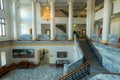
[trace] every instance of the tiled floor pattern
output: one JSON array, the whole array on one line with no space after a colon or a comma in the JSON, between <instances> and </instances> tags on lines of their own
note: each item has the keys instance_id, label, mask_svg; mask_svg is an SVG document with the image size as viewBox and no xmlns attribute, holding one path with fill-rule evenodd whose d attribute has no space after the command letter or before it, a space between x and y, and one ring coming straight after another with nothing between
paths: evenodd
<instances>
[{"instance_id":1,"label":"tiled floor pattern","mask_svg":"<svg viewBox=\"0 0 120 80\"><path fill-rule=\"evenodd\" d=\"M57 80L61 75L62 77L63 72L63 68L59 68L51 66L45 65L41 65L43 66L38 66L37 68L31 69L17 69L13 71L11 71L2 77L0 80Z\"/></svg>"}]
</instances>

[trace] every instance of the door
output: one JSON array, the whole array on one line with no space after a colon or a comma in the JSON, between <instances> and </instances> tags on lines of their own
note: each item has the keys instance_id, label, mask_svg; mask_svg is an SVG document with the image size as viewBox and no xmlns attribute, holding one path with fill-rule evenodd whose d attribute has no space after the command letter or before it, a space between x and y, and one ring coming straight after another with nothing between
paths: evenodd
<instances>
[{"instance_id":1,"label":"door","mask_svg":"<svg viewBox=\"0 0 120 80\"><path fill-rule=\"evenodd\" d=\"M86 36L86 30L82 30L82 38L85 38Z\"/></svg>"}]
</instances>

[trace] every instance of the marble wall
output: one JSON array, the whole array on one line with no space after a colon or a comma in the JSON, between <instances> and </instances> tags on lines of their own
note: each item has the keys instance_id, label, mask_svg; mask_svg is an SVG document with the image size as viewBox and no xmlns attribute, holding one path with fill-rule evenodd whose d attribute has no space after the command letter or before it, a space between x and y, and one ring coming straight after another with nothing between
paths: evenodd
<instances>
[{"instance_id":1,"label":"marble wall","mask_svg":"<svg viewBox=\"0 0 120 80\"><path fill-rule=\"evenodd\" d=\"M19 40L24 41L28 41L32 40L32 35L28 34L22 34L21 36L20 34ZM37 36L37 40L45 41L46 40L50 40L50 35L44 34L38 34ZM57 41L61 40L60 41L68 40L68 35L56 35L56 37L55 37Z\"/></svg>"},{"instance_id":2,"label":"marble wall","mask_svg":"<svg viewBox=\"0 0 120 80\"><path fill-rule=\"evenodd\" d=\"M120 64L120 53L119 55L120 51L120 48L118 48L114 47L101 44L97 43L93 42L95 43L93 43L96 48L97 48L103 59L102 60L102 64L108 71L113 72L120 73L120 66L119 68Z\"/></svg>"},{"instance_id":3,"label":"marble wall","mask_svg":"<svg viewBox=\"0 0 120 80\"><path fill-rule=\"evenodd\" d=\"M24 35L20 35L19 40L27 41L28 40L32 40L32 35L28 34L22 34Z\"/></svg>"},{"instance_id":4,"label":"marble wall","mask_svg":"<svg viewBox=\"0 0 120 80\"><path fill-rule=\"evenodd\" d=\"M108 43L117 44L119 44L118 40L119 36L120 35L110 34L109 33L108 39ZM99 38L97 34L93 34L91 37L92 40L95 41L99 42L103 39L101 38Z\"/></svg>"}]
</instances>

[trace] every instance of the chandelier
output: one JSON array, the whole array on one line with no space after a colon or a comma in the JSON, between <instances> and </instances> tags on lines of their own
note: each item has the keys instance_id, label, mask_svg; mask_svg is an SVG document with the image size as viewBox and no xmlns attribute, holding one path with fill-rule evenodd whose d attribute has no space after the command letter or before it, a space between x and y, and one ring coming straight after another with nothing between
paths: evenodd
<instances>
[{"instance_id":1,"label":"chandelier","mask_svg":"<svg viewBox=\"0 0 120 80\"><path fill-rule=\"evenodd\" d=\"M50 9L48 6L44 7L43 6L41 13L42 11L41 16L43 20L48 20L46 21L50 20L51 16L50 18Z\"/></svg>"}]
</instances>

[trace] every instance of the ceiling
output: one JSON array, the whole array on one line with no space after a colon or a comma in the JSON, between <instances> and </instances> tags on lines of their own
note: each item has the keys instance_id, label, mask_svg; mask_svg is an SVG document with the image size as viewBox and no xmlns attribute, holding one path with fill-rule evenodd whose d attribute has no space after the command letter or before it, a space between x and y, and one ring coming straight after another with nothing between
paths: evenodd
<instances>
[{"instance_id":1,"label":"ceiling","mask_svg":"<svg viewBox=\"0 0 120 80\"><path fill-rule=\"evenodd\" d=\"M87 3L87 0L73 0L73 9L75 9L79 10L85 8ZM68 9L68 1L71 1L69 0L54 0L55 2L55 9ZM38 0L42 7L43 6L49 5L49 1L51 0ZM104 0L94 0L97 2L95 4L96 6L102 3Z\"/></svg>"},{"instance_id":2,"label":"ceiling","mask_svg":"<svg viewBox=\"0 0 120 80\"><path fill-rule=\"evenodd\" d=\"M67 9L68 7L68 0L55 0L55 9ZM73 8L76 9L80 9L87 4L86 3L87 0L74 0L73 3ZM46 6L49 2L49 0L39 0L39 1L42 6Z\"/></svg>"},{"instance_id":3,"label":"ceiling","mask_svg":"<svg viewBox=\"0 0 120 80\"><path fill-rule=\"evenodd\" d=\"M85 17L86 17L86 9L85 9L87 6L87 0L73 0L73 12L74 12L73 16L76 17L82 17L80 16ZM60 11L67 16L68 16L68 7L69 9L68 5L68 1L71 1L69 0L54 0L55 5L55 9L56 11L59 10ZM95 4L96 8L95 10L97 10L101 8L102 6L103 8L103 4L102 4L104 0L95 0ZM41 6L48 6L49 5L49 1L51 0L35 0L40 3ZM25 5L29 3L27 2L30 2L30 0L19 0L19 3L23 4L24 2ZM60 17L62 16L58 16L56 13L56 17Z\"/></svg>"},{"instance_id":4,"label":"ceiling","mask_svg":"<svg viewBox=\"0 0 120 80\"><path fill-rule=\"evenodd\" d=\"M80 16L85 17L86 17L86 10L87 4L87 0L73 0L73 12L74 12L73 16L76 17L82 17ZM55 10L59 10L65 14L67 17L68 15L68 1L71 1L69 0L54 0L55 2ZM103 8L103 4L102 4L104 0L95 0L95 6L96 6L95 10L97 10L101 8L102 6ZM48 6L49 5L49 1L51 0L38 0L42 7L43 6ZM56 15L58 18L57 14ZM99 7L99 5L100 5L100 6Z\"/></svg>"}]
</instances>

